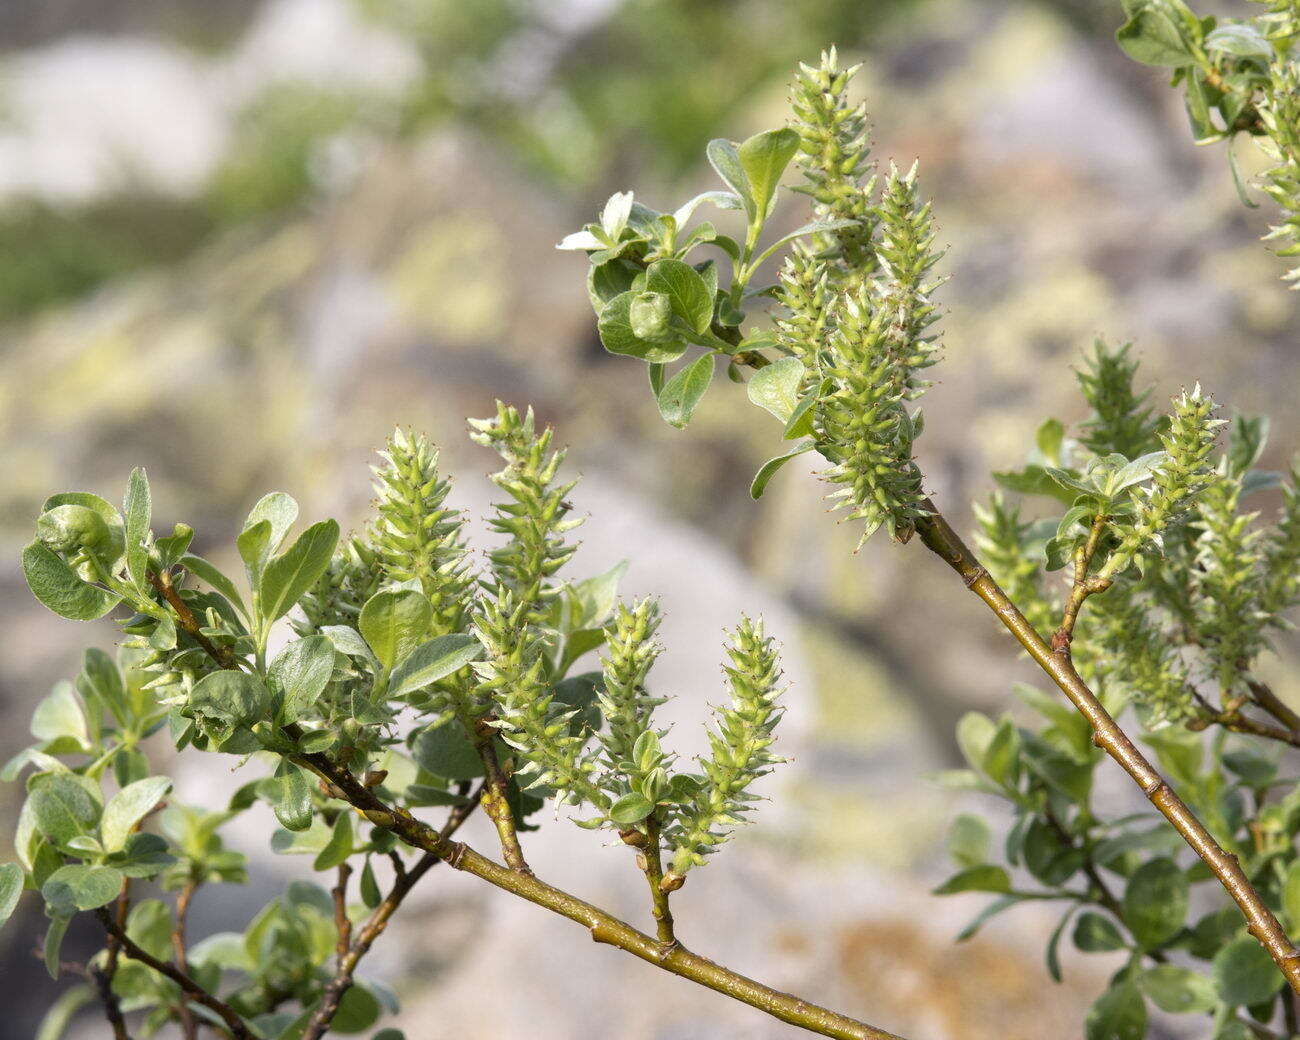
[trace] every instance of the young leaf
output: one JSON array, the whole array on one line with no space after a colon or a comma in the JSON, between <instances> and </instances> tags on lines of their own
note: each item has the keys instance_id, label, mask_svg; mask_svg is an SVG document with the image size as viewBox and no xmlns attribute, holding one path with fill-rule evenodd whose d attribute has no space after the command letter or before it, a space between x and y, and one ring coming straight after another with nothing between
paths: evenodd
<instances>
[{"instance_id":1,"label":"young leaf","mask_svg":"<svg viewBox=\"0 0 1300 1040\"><path fill-rule=\"evenodd\" d=\"M683 261L669 258L656 261L649 266L646 272L646 287L648 291L661 294L669 301L673 315L680 319L694 334L702 335L709 329L713 316L714 295L709 289L703 276L690 265Z\"/></svg>"},{"instance_id":2,"label":"young leaf","mask_svg":"<svg viewBox=\"0 0 1300 1040\"><path fill-rule=\"evenodd\" d=\"M329 841L316 857L313 866L316 871L329 870L344 862L353 852L353 828L350 808L341 811L336 819Z\"/></svg>"},{"instance_id":3,"label":"young leaf","mask_svg":"<svg viewBox=\"0 0 1300 1040\"><path fill-rule=\"evenodd\" d=\"M260 610L264 622L269 624L286 614L318 579L328 565L337 542L339 530L337 522L330 519L313 525L303 532L287 551L267 564L260 585Z\"/></svg>"},{"instance_id":4,"label":"young leaf","mask_svg":"<svg viewBox=\"0 0 1300 1040\"><path fill-rule=\"evenodd\" d=\"M36 829L55 846L66 846L69 841L80 835L88 834L99 820L101 809L82 782L67 773L56 773L40 780L29 797Z\"/></svg>"},{"instance_id":5,"label":"young leaf","mask_svg":"<svg viewBox=\"0 0 1300 1040\"><path fill-rule=\"evenodd\" d=\"M630 793L618 799L610 809L610 817L615 823L625 826L630 826L640 822L649 816L654 810L654 804L642 795L635 793Z\"/></svg>"},{"instance_id":6,"label":"young leaf","mask_svg":"<svg viewBox=\"0 0 1300 1040\"><path fill-rule=\"evenodd\" d=\"M755 219L758 211L753 191L734 142L721 138L710 141L705 150L708 160L718 174L738 196L751 222Z\"/></svg>"},{"instance_id":7,"label":"young leaf","mask_svg":"<svg viewBox=\"0 0 1300 1040\"><path fill-rule=\"evenodd\" d=\"M230 578L208 561L201 557L193 555L185 555L179 561L180 565L206 583L226 599L246 620L249 616L246 605Z\"/></svg>"},{"instance_id":8,"label":"young leaf","mask_svg":"<svg viewBox=\"0 0 1300 1040\"><path fill-rule=\"evenodd\" d=\"M7 921L15 909L24 886L25 873L20 865L12 863L0 864L0 927Z\"/></svg>"},{"instance_id":9,"label":"young leaf","mask_svg":"<svg viewBox=\"0 0 1300 1040\"><path fill-rule=\"evenodd\" d=\"M333 673L335 654L334 646L326 635L313 635L289 644L272 661L268 669L268 677L281 696L279 711L281 721L286 724L295 722L309 714L311 708L326 688Z\"/></svg>"},{"instance_id":10,"label":"young leaf","mask_svg":"<svg viewBox=\"0 0 1300 1040\"><path fill-rule=\"evenodd\" d=\"M768 460L757 472L752 480L749 493L752 499L756 500L761 497L773 476L787 463L793 458L813 450L816 446L814 441L806 440L788 452Z\"/></svg>"},{"instance_id":11,"label":"young leaf","mask_svg":"<svg viewBox=\"0 0 1300 1040\"><path fill-rule=\"evenodd\" d=\"M466 665L482 658L483 647L474 636L464 634L448 634L420 645L394 669L389 686L389 696L396 698L415 692L459 670Z\"/></svg>"},{"instance_id":12,"label":"young leaf","mask_svg":"<svg viewBox=\"0 0 1300 1040\"><path fill-rule=\"evenodd\" d=\"M281 775L271 778L274 792L272 807L276 817L282 826L291 831L304 831L312 824L312 813L311 782L305 770L288 764Z\"/></svg>"},{"instance_id":13,"label":"young leaf","mask_svg":"<svg viewBox=\"0 0 1300 1040\"><path fill-rule=\"evenodd\" d=\"M1169 1013L1200 1013L1212 1011L1217 1002L1214 986L1210 979L1187 968L1164 963L1148 969L1137 976L1136 982L1140 990L1160 1009Z\"/></svg>"},{"instance_id":14,"label":"young leaf","mask_svg":"<svg viewBox=\"0 0 1300 1040\"><path fill-rule=\"evenodd\" d=\"M971 891L982 891L1002 893L1009 893L1011 886L1010 879L1005 869L999 866L988 864L983 864L964 869L933 890L933 895L945 895Z\"/></svg>"},{"instance_id":15,"label":"young leaf","mask_svg":"<svg viewBox=\"0 0 1300 1040\"><path fill-rule=\"evenodd\" d=\"M285 492L271 492L258 501L250 511L245 521L243 530L248 531L264 520L268 523L268 529L261 562L264 566L267 557L277 550L298 516L299 508L295 500Z\"/></svg>"},{"instance_id":16,"label":"young leaf","mask_svg":"<svg viewBox=\"0 0 1300 1040\"><path fill-rule=\"evenodd\" d=\"M1225 945L1214 957L1212 970L1214 985L1220 998L1230 1005L1247 1006L1259 1004L1270 998L1286 983L1267 952L1254 938L1243 936Z\"/></svg>"},{"instance_id":17,"label":"young leaf","mask_svg":"<svg viewBox=\"0 0 1300 1040\"><path fill-rule=\"evenodd\" d=\"M60 974L61 965L59 955L63 940L71 920L71 913L52 917L48 926L43 946L43 959L48 972L51 978L57 980Z\"/></svg>"},{"instance_id":18,"label":"young leaf","mask_svg":"<svg viewBox=\"0 0 1300 1040\"><path fill-rule=\"evenodd\" d=\"M1107 917L1092 911L1086 911L1080 915L1076 922L1072 938L1076 947L1085 952L1107 952L1124 948L1125 942L1116 925Z\"/></svg>"},{"instance_id":19,"label":"young leaf","mask_svg":"<svg viewBox=\"0 0 1300 1040\"><path fill-rule=\"evenodd\" d=\"M150 777L130 784L121 790L109 801L104 810L100 827L101 838L105 851L111 853L121 850L135 825L151 812L172 787L172 781L165 777Z\"/></svg>"},{"instance_id":20,"label":"young leaf","mask_svg":"<svg viewBox=\"0 0 1300 1040\"><path fill-rule=\"evenodd\" d=\"M483 762L464 729L458 722L452 720L424 728L415 735L411 743L412 756L420 767L431 774L453 780L468 780L482 776L484 772Z\"/></svg>"},{"instance_id":21,"label":"young leaf","mask_svg":"<svg viewBox=\"0 0 1300 1040\"><path fill-rule=\"evenodd\" d=\"M222 670L205 675L195 684L190 696L190 707L196 714L234 725L244 725L259 720L269 705L269 694L260 679L245 672L233 670Z\"/></svg>"},{"instance_id":22,"label":"young leaf","mask_svg":"<svg viewBox=\"0 0 1300 1040\"><path fill-rule=\"evenodd\" d=\"M132 581L139 590L143 591L147 589L146 569L148 557L147 539L151 517L151 494L145 470L137 467L132 472L129 478L123 506L127 568Z\"/></svg>"},{"instance_id":23,"label":"young leaf","mask_svg":"<svg viewBox=\"0 0 1300 1040\"><path fill-rule=\"evenodd\" d=\"M633 328L631 318L631 306L640 293L628 291L616 296L607 303L600 312L598 320L598 330L602 344L608 353L635 357L653 363L666 363L678 359L688 349L684 338L675 338L663 343L644 340L638 337Z\"/></svg>"},{"instance_id":24,"label":"young leaf","mask_svg":"<svg viewBox=\"0 0 1300 1040\"><path fill-rule=\"evenodd\" d=\"M381 591L370 598L361 609L358 621L359 631L382 666L387 670L402 661L421 643L428 632L432 619L432 610L427 597L420 592L405 589Z\"/></svg>"},{"instance_id":25,"label":"young leaf","mask_svg":"<svg viewBox=\"0 0 1300 1040\"><path fill-rule=\"evenodd\" d=\"M1146 1034L1147 1018L1146 1006L1141 993L1131 981L1121 981L1113 985L1092 1005L1085 1023L1085 1040L1143 1040Z\"/></svg>"},{"instance_id":26,"label":"young leaf","mask_svg":"<svg viewBox=\"0 0 1300 1040\"><path fill-rule=\"evenodd\" d=\"M1195 58L1184 35L1183 27L1168 8L1167 0L1141 0L1130 5L1128 21L1116 31L1116 39L1122 49L1133 59L1143 64L1177 68L1193 64Z\"/></svg>"},{"instance_id":27,"label":"young leaf","mask_svg":"<svg viewBox=\"0 0 1300 1040\"><path fill-rule=\"evenodd\" d=\"M694 411L711 383L715 366L713 354L708 352L676 373L664 386L658 396L658 405L662 418L675 428L682 429L689 423Z\"/></svg>"},{"instance_id":28,"label":"young leaf","mask_svg":"<svg viewBox=\"0 0 1300 1040\"><path fill-rule=\"evenodd\" d=\"M737 158L745 174L751 190L758 223L764 221L771 210L771 204L784 171L799 148L800 140L799 133L792 128L786 127L754 135L741 144L737 153Z\"/></svg>"},{"instance_id":29,"label":"young leaf","mask_svg":"<svg viewBox=\"0 0 1300 1040\"><path fill-rule=\"evenodd\" d=\"M50 875L42 887L41 894L55 916L69 916L79 910L90 910L107 904L119 895L125 880L124 875L113 867L72 864L60 868Z\"/></svg>"},{"instance_id":30,"label":"young leaf","mask_svg":"<svg viewBox=\"0 0 1300 1040\"><path fill-rule=\"evenodd\" d=\"M38 705L32 719L31 734L42 742L54 741L63 738L70 738L81 748L88 746L88 733L85 713L70 683L60 682Z\"/></svg>"},{"instance_id":31,"label":"young leaf","mask_svg":"<svg viewBox=\"0 0 1300 1040\"><path fill-rule=\"evenodd\" d=\"M802 362L796 358L788 357L779 360L759 370L751 379L746 390L750 401L766 410L782 422L788 421L799 403L798 391L806 370Z\"/></svg>"},{"instance_id":32,"label":"young leaf","mask_svg":"<svg viewBox=\"0 0 1300 1040\"><path fill-rule=\"evenodd\" d=\"M72 620L86 621L100 618L110 611L121 601L121 597L102 588L83 582L63 559L41 542L34 541L23 549L22 560L24 575L31 591L40 602L56 614Z\"/></svg>"},{"instance_id":33,"label":"young leaf","mask_svg":"<svg viewBox=\"0 0 1300 1040\"><path fill-rule=\"evenodd\" d=\"M1123 899L1124 921L1137 942L1149 950L1156 949L1174 937L1182 928L1187 914L1189 902L1189 883L1187 875L1171 859L1157 858L1142 865L1129 879Z\"/></svg>"}]
</instances>

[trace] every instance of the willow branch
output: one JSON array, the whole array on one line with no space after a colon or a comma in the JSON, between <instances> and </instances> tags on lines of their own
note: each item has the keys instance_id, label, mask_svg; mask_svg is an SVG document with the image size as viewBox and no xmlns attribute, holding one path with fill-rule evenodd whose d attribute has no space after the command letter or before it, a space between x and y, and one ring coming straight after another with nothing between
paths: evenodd
<instances>
[{"instance_id":1,"label":"willow branch","mask_svg":"<svg viewBox=\"0 0 1300 1040\"><path fill-rule=\"evenodd\" d=\"M300 754L293 759L333 785L372 823L389 830L410 846L427 851L452 866L584 926L596 942L612 945L656 966L763 1011L780 1020L821 1035L846 1040L902 1040L891 1033L766 986L693 953L678 944L666 949L661 942L602 910L544 882L530 874L516 871L486 858L462 842L449 840L402 808L387 806L369 789L323 754Z\"/></svg>"},{"instance_id":2,"label":"willow branch","mask_svg":"<svg viewBox=\"0 0 1300 1040\"><path fill-rule=\"evenodd\" d=\"M112 989L112 983L119 963L120 943L110 932L106 945L106 957L104 966L91 968L87 973L95 988L113 1032L113 1040L131 1040L118 996ZM114 905L115 920L119 928L124 929L129 905L129 879L123 887Z\"/></svg>"},{"instance_id":3,"label":"willow branch","mask_svg":"<svg viewBox=\"0 0 1300 1040\"><path fill-rule=\"evenodd\" d=\"M1236 856L1225 851L1116 722L1076 671L1068 652L1053 652L929 500L924 505L932 513L916 522L922 542L961 576L965 585L983 601L1092 726L1094 743L1116 761L1129 775L1213 873L1239 907L1248 924L1248 931L1263 945L1295 991L1300 994L1300 953L1242 870Z\"/></svg>"},{"instance_id":4,"label":"willow branch","mask_svg":"<svg viewBox=\"0 0 1300 1040\"><path fill-rule=\"evenodd\" d=\"M168 573L164 571L156 572L149 571L148 580L172 608L180 628L196 641L206 653L224 669L234 669L239 666L234 654L229 648L215 646L203 632L193 613L175 588Z\"/></svg>"},{"instance_id":5,"label":"willow branch","mask_svg":"<svg viewBox=\"0 0 1300 1040\"><path fill-rule=\"evenodd\" d=\"M496 830L505 862L511 869L523 872L530 871L520 844L513 814L507 796L508 780L497 755L494 741L497 732L488 716L466 726L484 767L485 777L481 798L484 813L491 819Z\"/></svg>"},{"instance_id":6,"label":"willow branch","mask_svg":"<svg viewBox=\"0 0 1300 1040\"><path fill-rule=\"evenodd\" d=\"M175 908L175 921L171 937L175 962L180 971L188 974L189 970L186 943L186 930L189 907L198 885L197 881L190 877L186 882L177 897ZM198 1029L198 1024L187 1001L182 999L179 1007L180 1023L184 1040L196 1040Z\"/></svg>"},{"instance_id":7,"label":"willow branch","mask_svg":"<svg viewBox=\"0 0 1300 1040\"><path fill-rule=\"evenodd\" d=\"M384 931L389 921L409 892L427 872L442 860L433 852L426 852L409 871L395 853L396 880L391 890L361 927L352 942L350 924L346 941L342 938L344 931L340 926L339 958L336 972L323 993L318 1007L302 1035L301 1040L318 1040L326 1034L348 989L352 986L357 965ZM442 839L449 839L478 806L482 793L481 787L465 803L453 809L439 834ZM336 915L340 889L345 889L346 880L340 875L340 886L336 890ZM346 910L341 916L346 920Z\"/></svg>"},{"instance_id":8,"label":"willow branch","mask_svg":"<svg viewBox=\"0 0 1300 1040\"><path fill-rule=\"evenodd\" d=\"M1300 733L1300 715L1283 702L1273 691L1269 685L1252 679L1247 679L1247 685L1255 702L1289 731Z\"/></svg>"},{"instance_id":9,"label":"willow branch","mask_svg":"<svg viewBox=\"0 0 1300 1040\"><path fill-rule=\"evenodd\" d=\"M1110 579L1099 577L1089 579L1089 570L1108 519L1105 514L1099 513L1093 520L1086 540L1075 553L1075 568L1071 592L1066 604L1061 624L1052 637L1051 648L1055 651L1068 653L1077 619L1084 603L1089 596L1106 590L1111 584Z\"/></svg>"},{"instance_id":10,"label":"willow branch","mask_svg":"<svg viewBox=\"0 0 1300 1040\"><path fill-rule=\"evenodd\" d=\"M646 819L644 833L634 830L623 834L624 841L640 850L638 854L638 865L644 874L651 894L652 915L656 922L657 937L666 948L676 943L673 918L669 904L671 889L664 886L663 880L661 825L658 813L654 813Z\"/></svg>"},{"instance_id":11,"label":"willow branch","mask_svg":"<svg viewBox=\"0 0 1300 1040\"><path fill-rule=\"evenodd\" d=\"M228 1005L205 989L185 972L174 965L157 959L136 944L105 908L101 907L94 912L106 932L117 940L123 953L132 959L144 964L177 984L188 998L212 1011L220 1017L235 1040L256 1040L239 1015Z\"/></svg>"}]
</instances>

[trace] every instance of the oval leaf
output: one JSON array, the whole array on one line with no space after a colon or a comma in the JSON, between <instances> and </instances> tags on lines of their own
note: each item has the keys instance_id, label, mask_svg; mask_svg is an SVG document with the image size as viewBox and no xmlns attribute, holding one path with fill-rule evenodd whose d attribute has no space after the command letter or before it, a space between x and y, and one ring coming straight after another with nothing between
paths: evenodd
<instances>
[{"instance_id":1,"label":"oval leaf","mask_svg":"<svg viewBox=\"0 0 1300 1040\"><path fill-rule=\"evenodd\" d=\"M705 354L676 373L664 386L657 397L660 414L669 424L679 429L683 428L689 423L694 411L710 385L714 370L714 359L712 354Z\"/></svg>"},{"instance_id":2,"label":"oval leaf","mask_svg":"<svg viewBox=\"0 0 1300 1040\"><path fill-rule=\"evenodd\" d=\"M42 543L34 541L22 550L22 565L25 578L32 592L39 601L53 612L65 618L82 621L93 620L104 616L120 602L120 597L104 589L83 582L65 561Z\"/></svg>"}]
</instances>

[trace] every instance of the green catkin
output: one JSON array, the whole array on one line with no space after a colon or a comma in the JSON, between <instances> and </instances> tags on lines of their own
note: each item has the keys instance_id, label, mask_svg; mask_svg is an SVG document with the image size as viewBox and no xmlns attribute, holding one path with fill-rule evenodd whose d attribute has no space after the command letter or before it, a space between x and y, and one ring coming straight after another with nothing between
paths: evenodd
<instances>
[{"instance_id":1,"label":"green catkin","mask_svg":"<svg viewBox=\"0 0 1300 1040\"><path fill-rule=\"evenodd\" d=\"M710 755L701 762L705 779L689 805L683 807L664 835L673 851L672 872L679 875L704 863L751 810L758 797L751 792L752 785L784 760L771 751L775 729L784 711L777 701L782 692L779 654L771 639L764 634L762 622L742 618L727 647L729 663L725 668L732 694L731 704L719 710L716 727L710 731Z\"/></svg>"},{"instance_id":2,"label":"green catkin","mask_svg":"<svg viewBox=\"0 0 1300 1040\"><path fill-rule=\"evenodd\" d=\"M845 221L849 224L818 238L818 251L832 251L837 262L832 278L837 285L848 288L863 284L876 270L877 261L873 243L877 218L872 202L875 189L865 104L849 105L846 88L861 66L840 69L835 48L822 54L819 66L800 65L791 89L790 100L801 141L798 162L808 183L795 189L813 198L815 215L825 221Z\"/></svg>"},{"instance_id":3,"label":"green catkin","mask_svg":"<svg viewBox=\"0 0 1300 1040\"><path fill-rule=\"evenodd\" d=\"M621 603L616 608L615 617L606 628L606 652L602 657L602 685L597 696L605 726L596 736L604 752L606 768L616 772L634 773L639 771L635 747L641 736L652 729L652 711L665 699L652 697L646 689L646 677L663 648L655 639L660 622L658 606L653 600L643 599L630 608Z\"/></svg>"},{"instance_id":4,"label":"green catkin","mask_svg":"<svg viewBox=\"0 0 1300 1040\"><path fill-rule=\"evenodd\" d=\"M1258 139L1274 164L1265 173L1264 189L1283 212L1282 222L1272 226L1266 240L1275 243L1273 247L1278 256L1288 259L1300 257L1300 70L1294 62L1279 60L1272 63L1270 80L1265 89L1260 114L1266 135ZM1295 288L1300 288L1300 266L1292 268L1283 278Z\"/></svg>"},{"instance_id":5,"label":"green catkin","mask_svg":"<svg viewBox=\"0 0 1300 1040\"><path fill-rule=\"evenodd\" d=\"M1129 358L1131 343L1112 349L1100 339L1096 339L1092 354L1085 357L1084 367L1076 371L1076 377L1084 398L1091 407L1091 415L1081 423L1080 443L1100 457L1117 452L1130 460L1160 449L1159 424L1147 402L1152 392L1150 388L1139 393L1134 390L1134 379L1139 364Z\"/></svg>"},{"instance_id":6,"label":"green catkin","mask_svg":"<svg viewBox=\"0 0 1300 1040\"><path fill-rule=\"evenodd\" d=\"M1279 622L1278 615L1296 604L1300 597L1300 457L1292 462L1289 482L1282 486L1282 506L1277 522L1267 536L1263 550L1263 585L1260 596L1262 608L1275 625Z\"/></svg>"},{"instance_id":7,"label":"green catkin","mask_svg":"<svg viewBox=\"0 0 1300 1040\"><path fill-rule=\"evenodd\" d=\"M507 543L489 554L494 582L510 590L531 625L541 625L558 591L551 579L571 558L577 548L566 541L564 536L583 522L569 516L571 505L566 498L577 482L558 482L556 476L566 454L563 449L551 451L553 432L549 427L538 435L531 407L522 418L516 409L498 402L495 418L470 421L472 441L496 450L506 465L490 479L509 496L509 501L495 505L489 524L493 531L507 536Z\"/></svg>"},{"instance_id":8,"label":"green catkin","mask_svg":"<svg viewBox=\"0 0 1300 1040\"><path fill-rule=\"evenodd\" d=\"M390 583L418 580L433 609L432 637L462 629L474 589L463 534L464 519L458 511L445 505L450 483L438 475L438 451L424 436L397 429L380 454L384 463L373 468L377 515L368 537Z\"/></svg>"},{"instance_id":9,"label":"green catkin","mask_svg":"<svg viewBox=\"0 0 1300 1040\"><path fill-rule=\"evenodd\" d=\"M1117 526L1120 543L1100 573L1104 577L1111 577L1122 572L1138 553L1163 550L1163 538L1167 528L1180 519L1195 497L1214 478L1210 458L1216 438L1216 430L1224 422L1213 418L1214 402L1202 394L1198 384L1191 393L1185 392L1175 399L1168 430L1160 436L1166 456L1154 470L1152 484L1138 496L1135 517L1129 522Z\"/></svg>"},{"instance_id":10,"label":"green catkin","mask_svg":"<svg viewBox=\"0 0 1300 1040\"><path fill-rule=\"evenodd\" d=\"M876 280L874 306L888 315L888 340L908 399L918 398L930 384L917 376L920 371L936 364L940 357L939 337L929 331L940 315L929 298L943 279L930 279L930 273L944 253L934 249L935 236L931 205L920 200L917 184L918 167L915 163L905 175L891 163L879 206L880 239L877 251L881 274Z\"/></svg>"}]
</instances>

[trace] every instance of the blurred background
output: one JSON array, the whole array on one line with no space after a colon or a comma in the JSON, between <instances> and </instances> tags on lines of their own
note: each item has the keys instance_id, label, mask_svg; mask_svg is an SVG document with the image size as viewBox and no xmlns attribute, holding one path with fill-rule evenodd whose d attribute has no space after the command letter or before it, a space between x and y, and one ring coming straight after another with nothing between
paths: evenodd
<instances>
[{"instance_id":1,"label":"blurred background","mask_svg":"<svg viewBox=\"0 0 1300 1040\"><path fill-rule=\"evenodd\" d=\"M709 701L721 698L720 632L744 610L761 611L785 645L792 690L783 748L795 761L772 779L757 821L676 897L685 943L767 981L914 1037L1080 1038L1083 1011L1116 963L1070 954L1059 986L1041 964L1052 911L1020 908L960 947L951 940L988 897L931 898L927 891L947 874L944 828L969 802L939 788L931 775L957 761L951 731L964 710L1007 711L1009 683L1033 676L979 605L925 551L876 539L852 556L858 532L827 513L814 474L789 466L757 505L745 493L754 470L776 447L775 428L754 421L742 389L720 380L688 433L661 423L638 366L603 354L585 292L585 258L553 249L619 189L664 210L713 185L703 145L781 124L792 63L832 43L866 65L857 82L869 101L880 158L919 159L949 251L945 362L928 400L922 462L937 500L963 530L992 470L1018 464L1043 418L1082 419L1071 369L1095 336L1133 341L1160 400L1198 379L1223 402L1276 420L1265 466L1280 468L1299 444L1297 311L1259 237L1270 213L1239 204L1222 148L1196 149L1161 71L1132 65L1112 44L1120 5L1102 0L238 0L10 0L0 5L0 616L9 640L0 661L0 760L25 746L29 712L55 679L73 676L87 638L110 648L113 632L59 620L30 599L17 564L42 499L55 490L84 487L117 499L133 464L149 469L158 530L193 521L199 551L225 562L246 509L267 489L289 490L311 516L364 521L370 457L396 422L424 429L442 445L458 503L481 516L492 459L465 439L464 417L490 414L495 397L535 408L569 445L585 526L575 577L632 557L626 592L662 594L668 614L660 688L673 693L676 746L696 750ZM400 991L407 1037L703 1040L793 1037L794 1030L592 943L573 925L447 871L431 877L365 964ZM529 854L541 875L645 924L638 880L627 853L547 812ZM27 1040L58 989L32 954L40 913L29 901L0 936L1 1039ZM251 891L205 888L191 914L193 936L241 926L303 863L270 855L270 812L233 832L254 863ZM247 775L175 762L182 796L214 806ZM1283 643L1273 685L1296 704L1295 644ZM9 836L20 792L0 789L0 833ZM807 219L801 196L787 196L778 218L791 228ZM488 966L511 987L483 999ZM105 1026L87 1018L76 1037L103 1037ZM69 937L68 953L90 950L90 933ZM1243 172L1261 166L1242 144Z\"/></svg>"}]
</instances>

